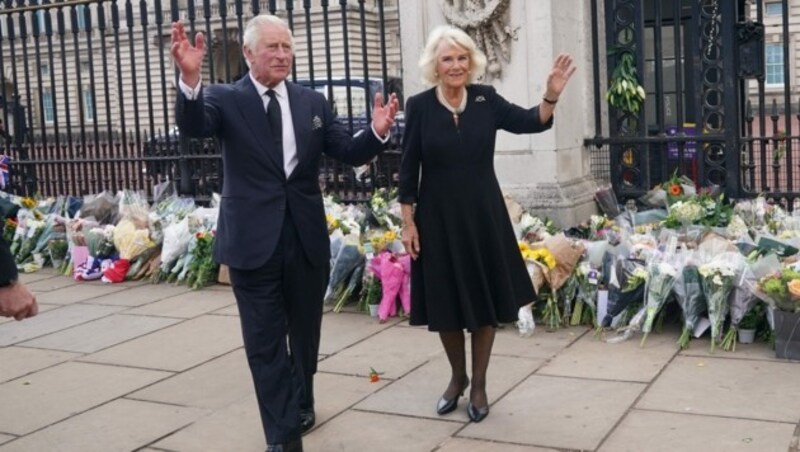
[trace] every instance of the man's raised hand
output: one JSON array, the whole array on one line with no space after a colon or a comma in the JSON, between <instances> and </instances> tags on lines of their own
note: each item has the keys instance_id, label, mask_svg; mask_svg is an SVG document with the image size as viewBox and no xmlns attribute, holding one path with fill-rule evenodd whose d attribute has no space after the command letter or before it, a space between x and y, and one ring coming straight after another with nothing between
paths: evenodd
<instances>
[{"instance_id":1,"label":"man's raised hand","mask_svg":"<svg viewBox=\"0 0 800 452\"><path fill-rule=\"evenodd\" d=\"M391 93L387 102L384 105L383 96L380 92L375 95L375 100L372 112L372 120L375 131L379 136L384 137L389 133L390 129L394 122L396 114L399 109L399 102L395 93Z\"/></svg>"},{"instance_id":2,"label":"man's raised hand","mask_svg":"<svg viewBox=\"0 0 800 452\"><path fill-rule=\"evenodd\" d=\"M176 64L180 70L181 78L185 84L192 88L196 87L200 81L200 72L205 52L205 40L202 32L198 32L195 36L195 45L193 46L190 42L182 22L174 22L172 25L171 40L171 46L170 50Z\"/></svg>"}]
</instances>

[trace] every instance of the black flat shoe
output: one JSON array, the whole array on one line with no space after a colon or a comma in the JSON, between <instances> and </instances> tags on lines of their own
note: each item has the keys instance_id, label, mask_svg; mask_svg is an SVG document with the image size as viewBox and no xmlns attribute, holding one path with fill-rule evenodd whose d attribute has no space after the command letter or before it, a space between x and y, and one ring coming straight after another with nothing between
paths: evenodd
<instances>
[{"instance_id":1,"label":"black flat shoe","mask_svg":"<svg viewBox=\"0 0 800 452\"><path fill-rule=\"evenodd\" d=\"M489 406L484 407L482 408L478 408L473 405L471 401L470 401L467 406L468 415L471 420L476 423L480 422L488 416L489 412Z\"/></svg>"},{"instance_id":2,"label":"black flat shoe","mask_svg":"<svg viewBox=\"0 0 800 452\"><path fill-rule=\"evenodd\" d=\"M437 403L437 414L442 415L448 414L456 409L458 404L458 397L464 395L464 393L469 384L469 378L466 378L460 392L459 396L454 398L449 400L442 396Z\"/></svg>"},{"instance_id":3,"label":"black flat shoe","mask_svg":"<svg viewBox=\"0 0 800 452\"><path fill-rule=\"evenodd\" d=\"M315 424L315 413L312 408L312 410L300 410L300 422L301 434L308 432Z\"/></svg>"}]
</instances>

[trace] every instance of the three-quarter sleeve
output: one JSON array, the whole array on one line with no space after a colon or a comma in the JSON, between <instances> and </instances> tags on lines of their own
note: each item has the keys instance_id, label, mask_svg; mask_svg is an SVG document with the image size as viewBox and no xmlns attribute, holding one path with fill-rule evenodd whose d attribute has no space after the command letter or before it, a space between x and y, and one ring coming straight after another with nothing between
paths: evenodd
<instances>
[{"instance_id":1,"label":"three-quarter sleeve","mask_svg":"<svg viewBox=\"0 0 800 452\"><path fill-rule=\"evenodd\" d=\"M535 133L547 130L552 127L554 116L551 116L549 120L544 124L541 122L538 105L528 109L523 108L506 100L500 95L496 91L493 87L486 87L488 91L488 95L495 110L496 128L505 130L509 132L518 134L527 133Z\"/></svg>"},{"instance_id":2,"label":"three-quarter sleeve","mask_svg":"<svg viewBox=\"0 0 800 452\"><path fill-rule=\"evenodd\" d=\"M399 178L399 202L403 204L413 204L417 202L421 159L421 137L420 124L421 120L417 111L414 105L416 102L416 97L410 97L407 102L405 112L405 129L402 142L402 157Z\"/></svg>"}]
</instances>

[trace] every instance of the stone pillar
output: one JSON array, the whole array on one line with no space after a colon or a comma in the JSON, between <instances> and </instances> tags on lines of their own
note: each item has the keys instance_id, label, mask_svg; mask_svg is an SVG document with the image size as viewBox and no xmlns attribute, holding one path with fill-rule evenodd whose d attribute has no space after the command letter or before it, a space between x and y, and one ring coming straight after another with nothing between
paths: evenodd
<instances>
[{"instance_id":1,"label":"stone pillar","mask_svg":"<svg viewBox=\"0 0 800 452\"><path fill-rule=\"evenodd\" d=\"M590 173L588 150L583 149L583 139L594 134L593 118L594 104L592 84L591 21L590 3L583 0L511 0L508 26L516 30L517 40L512 42L510 62L504 65L502 78L490 82L505 99L527 108L540 103L554 58L563 51L572 55L578 68L558 103L554 127L545 133L530 135L515 135L502 131L498 132L495 166L502 189L523 205L541 216L548 216L562 226L575 225L597 211L593 198L596 185ZM429 30L446 22L437 0L400 0L400 13L404 92L407 97L425 89L419 78L417 62Z\"/></svg>"}]
</instances>

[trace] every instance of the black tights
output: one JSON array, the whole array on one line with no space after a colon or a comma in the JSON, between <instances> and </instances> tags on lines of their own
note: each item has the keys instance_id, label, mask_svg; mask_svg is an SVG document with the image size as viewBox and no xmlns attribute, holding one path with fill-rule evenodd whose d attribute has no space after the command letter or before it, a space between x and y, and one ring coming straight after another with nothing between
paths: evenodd
<instances>
[{"instance_id":1,"label":"black tights","mask_svg":"<svg viewBox=\"0 0 800 452\"><path fill-rule=\"evenodd\" d=\"M470 399L477 408L482 408L488 406L488 399L486 393L486 376L496 329L492 326L485 326L478 329L471 334L472 360L472 377L470 393ZM467 377L466 368L465 345L465 336L463 331L455 331L451 332L440 332L439 336L446 352L452 373L450 382L443 396L449 400L457 397Z\"/></svg>"}]
</instances>

